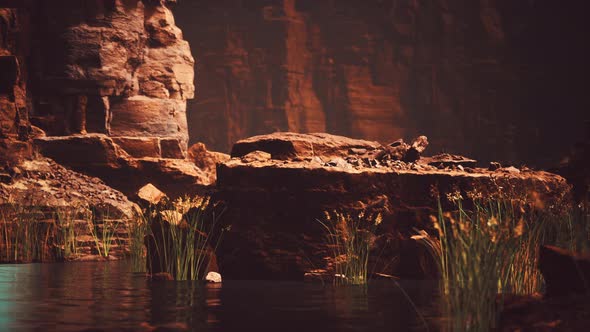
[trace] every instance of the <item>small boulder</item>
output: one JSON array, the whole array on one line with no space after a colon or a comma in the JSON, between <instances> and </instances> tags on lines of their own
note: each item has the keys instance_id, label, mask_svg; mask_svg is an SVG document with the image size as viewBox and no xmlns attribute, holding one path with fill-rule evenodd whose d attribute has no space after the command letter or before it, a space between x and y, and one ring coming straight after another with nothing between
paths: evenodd
<instances>
[{"instance_id":1,"label":"small boulder","mask_svg":"<svg viewBox=\"0 0 590 332\"><path fill-rule=\"evenodd\" d=\"M522 172L517 168L513 166L508 166L510 167L506 167L499 169L503 172L513 174L518 174Z\"/></svg>"},{"instance_id":2,"label":"small boulder","mask_svg":"<svg viewBox=\"0 0 590 332\"><path fill-rule=\"evenodd\" d=\"M222 281L222 275L217 272L209 271L211 272L208 272L205 278L206 281L212 283L221 283Z\"/></svg>"},{"instance_id":3,"label":"small boulder","mask_svg":"<svg viewBox=\"0 0 590 332\"><path fill-rule=\"evenodd\" d=\"M488 169L490 171L495 171L503 167L502 166L499 162L490 162Z\"/></svg>"},{"instance_id":4,"label":"small boulder","mask_svg":"<svg viewBox=\"0 0 590 332\"><path fill-rule=\"evenodd\" d=\"M148 184L144 186L138 191L137 196L142 200L150 204L155 204L153 205L160 203L163 199L167 197L167 195L161 191L156 187L150 183L148 183Z\"/></svg>"}]
</instances>

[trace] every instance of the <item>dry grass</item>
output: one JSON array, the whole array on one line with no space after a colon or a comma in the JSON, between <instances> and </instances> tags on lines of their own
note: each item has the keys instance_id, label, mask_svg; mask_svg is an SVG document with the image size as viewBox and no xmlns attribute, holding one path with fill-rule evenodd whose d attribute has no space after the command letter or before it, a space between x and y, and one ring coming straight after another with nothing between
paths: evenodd
<instances>
[{"instance_id":1,"label":"dry grass","mask_svg":"<svg viewBox=\"0 0 590 332\"><path fill-rule=\"evenodd\" d=\"M421 231L413 238L425 244L436 261L440 272L440 286L442 313L447 319L443 325L444 330L463 331L488 331L495 327L501 307L497 302L498 294L506 293L519 294L531 294L539 292L543 289L543 281L537 266L537 251L540 245L554 240L559 229L554 227L555 223L551 218L526 207L520 201L500 200L489 201L475 200L471 210L464 209L462 197L458 193L446 197L456 205L456 211L444 212L439 201L438 214L431 219L437 234L433 236Z\"/></svg>"},{"instance_id":2,"label":"dry grass","mask_svg":"<svg viewBox=\"0 0 590 332\"><path fill-rule=\"evenodd\" d=\"M319 221L326 231L325 237L327 245L331 252L332 267L334 274L334 282L337 284L353 284L362 285L368 283L368 266L370 249L375 237L374 234L376 228L382 221L381 215L371 216L367 215L363 212L354 216L348 214L337 212L327 213L325 221Z\"/></svg>"}]
</instances>

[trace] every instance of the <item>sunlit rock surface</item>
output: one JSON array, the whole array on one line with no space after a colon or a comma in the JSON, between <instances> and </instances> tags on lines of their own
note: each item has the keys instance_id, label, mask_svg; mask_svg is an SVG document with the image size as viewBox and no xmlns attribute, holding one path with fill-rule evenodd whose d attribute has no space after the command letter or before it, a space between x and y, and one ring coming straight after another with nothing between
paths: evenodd
<instances>
[{"instance_id":1,"label":"sunlit rock surface","mask_svg":"<svg viewBox=\"0 0 590 332\"><path fill-rule=\"evenodd\" d=\"M44 134L35 136L35 146L42 154L80 172L99 177L113 187L131 195L144 185L152 182L172 196L201 192L215 182L215 169L206 161L200 162L201 168L187 160L188 134L186 115L186 100L194 97L194 59L169 7L171 1L113 0L70 1L62 0L49 2L24 1L15 9L1 9L2 31L0 43L0 62L2 77L0 96L1 111L0 151L5 152L0 159L17 159L31 156L30 134L36 131ZM26 90L27 81L34 89ZM36 127L29 126L29 119ZM6 140L10 136L10 144Z\"/></svg>"},{"instance_id":2,"label":"sunlit rock surface","mask_svg":"<svg viewBox=\"0 0 590 332\"><path fill-rule=\"evenodd\" d=\"M212 167L202 169L196 166L194 162L184 159L153 157L132 157L118 145L114 143L115 139L103 134L89 134L39 138L35 140L35 144L43 154L75 170L101 178L109 185L121 191L127 195L132 196L142 187L148 183L152 183L172 197L190 194L202 193L214 184L215 180L214 174L209 171ZM156 143L160 140L156 138Z\"/></svg>"}]
</instances>

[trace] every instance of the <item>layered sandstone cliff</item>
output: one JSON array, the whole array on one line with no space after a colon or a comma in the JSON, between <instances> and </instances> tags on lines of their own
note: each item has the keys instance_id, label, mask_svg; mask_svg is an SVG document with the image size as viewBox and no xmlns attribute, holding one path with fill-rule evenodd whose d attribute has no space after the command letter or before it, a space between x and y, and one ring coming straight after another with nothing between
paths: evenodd
<instances>
[{"instance_id":1,"label":"layered sandstone cliff","mask_svg":"<svg viewBox=\"0 0 590 332\"><path fill-rule=\"evenodd\" d=\"M73 134L102 133L114 138L121 147L132 155L158 157L171 151L181 158L187 149L188 134L186 120L186 100L194 95L194 61L187 42L183 40L181 30L175 26L173 15L163 1L118 1L42 2L30 7L31 15L35 21L32 42L36 52L30 56L34 75L32 79L37 86L32 121L46 131L49 136L60 136ZM152 147L136 151L139 144ZM146 142L138 142L139 137Z\"/></svg>"},{"instance_id":2,"label":"layered sandstone cliff","mask_svg":"<svg viewBox=\"0 0 590 332\"><path fill-rule=\"evenodd\" d=\"M336 1L296 0L214 1L179 1L176 17L197 59L197 98L189 103L190 138L222 151L229 151L233 143L242 138L276 131L325 132L386 143L398 137L410 138L425 132L432 138L434 152L443 150L472 156L480 160L499 160L538 166L553 166L562 156L562 146L571 144L581 127L576 125L590 106L582 87L590 71L586 59L589 55L579 32L588 30L586 1L576 0L562 6L551 1L473 0L410 1L400 0L356 0Z\"/></svg>"},{"instance_id":3,"label":"layered sandstone cliff","mask_svg":"<svg viewBox=\"0 0 590 332\"><path fill-rule=\"evenodd\" d=\"M74 170L102 178L111 186L131 195L148 182L153 182L173 196L197 191L211 185L214 180L208 171L203 171L187 158L188 131L186 117L186 100L194 97L194 60L187 42L183 39L182 32L175 24L169 5L176 1L126 0L93 0L77 1L64 0L49 2L23 2L21 10L30 20L19 25L29 30L27 44L31 51L22 59L27 63L30 74L28 78L31 100L28 108L31 123L44 131L44 135L35 138L34 143L41 153Z\"/></svg>"},{"instance_id":4,"label":"layered sandstone cliff","mask_svg":"<svg viewBox=\"0 0 590 332\"><path fill-rule=\"evenodd\" d=\"M27 52L26 43L22 42L29 36L26 30L27 17L20 11L16 9L0 8L0 167L17 163L24 158L28 157L32 154L31 145L27 142L29 133L28 112L28 104L30 100L27 95L27 76L25 56Z\"/></svg>"}]
</instances>

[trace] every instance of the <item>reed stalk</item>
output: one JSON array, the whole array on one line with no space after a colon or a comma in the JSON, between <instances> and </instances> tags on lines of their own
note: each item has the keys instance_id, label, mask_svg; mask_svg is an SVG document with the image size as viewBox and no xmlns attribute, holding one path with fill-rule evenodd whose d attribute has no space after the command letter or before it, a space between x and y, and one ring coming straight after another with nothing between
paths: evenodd
<instances>
[{"instance_id":1,"label":"reed stalk","mask_svg":"<svg viewBox=\"0 0 590 332\"><path fill-rule=\"evenodd\" d=\"M366 285L368 281L368 272L369 255L374 236L375 229L382 221L381 215L371 216L367 215L363 212L355 216L339 212L325 213L325 221L317 220L324 227L326 244L331 252L332 264L335 284L343 284Z\"/></svg>"}]
</instances>

